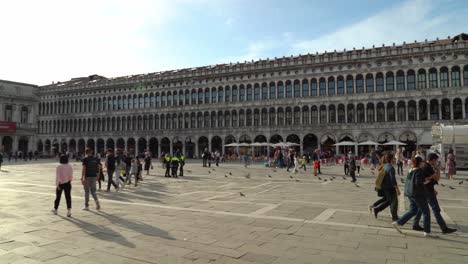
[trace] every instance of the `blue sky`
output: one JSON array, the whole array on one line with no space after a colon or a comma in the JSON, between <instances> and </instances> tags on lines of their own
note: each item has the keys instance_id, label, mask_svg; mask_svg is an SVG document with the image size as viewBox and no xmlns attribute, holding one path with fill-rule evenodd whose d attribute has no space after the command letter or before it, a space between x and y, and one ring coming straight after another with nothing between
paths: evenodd
<instances>
[{"instance_id":1,"label":"blue sky","mask_svg":"<svg viewBox=\"0 0 468 264\"><path fill-rule=\"evenodd\" d=\"M381 1L377 0L339 1L291 0L287 1L265 0L183 0L161 1L139 0L135 1L119 0L83 1L33 0L1 1L0 30L0 79L4 79L43 85L55 81L63 81L75 77L98 74L110 77L233 62L286 56L336 50L377 46L428 39L443 38L463 32L468 33L466 18L468 11L468 1L458 0L413 0Z\"/></svg>"}]
</instances>

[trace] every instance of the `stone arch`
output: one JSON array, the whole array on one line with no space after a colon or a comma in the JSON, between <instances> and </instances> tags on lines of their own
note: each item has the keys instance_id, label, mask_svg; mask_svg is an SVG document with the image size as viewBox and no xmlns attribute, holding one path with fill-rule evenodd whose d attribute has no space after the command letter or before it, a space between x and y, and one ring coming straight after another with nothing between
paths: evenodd
<instances>
[{"instance_id":1,"label":"stone arch","mask_svg":"<svg viewBox=\"0 0 468 264\"><path fill-rule=\"evenodd\" d=\"M384 132L380 134L377 139L377 142L381 144L384 143L394 140L396 140L395 136L389 132Z\"/></svg>"},{"instance_id":2,"label":"stone arch","mask_svg":"<svg viewBox=\"0 0 468 264\"><path fill-rule=\"evenodd\" d=\"M171 143L169 138L165 137L164 136L161 140L161 151L167 154L167 153L171 154L170 151L170 145Z\"/></svg>"}]
</instances>

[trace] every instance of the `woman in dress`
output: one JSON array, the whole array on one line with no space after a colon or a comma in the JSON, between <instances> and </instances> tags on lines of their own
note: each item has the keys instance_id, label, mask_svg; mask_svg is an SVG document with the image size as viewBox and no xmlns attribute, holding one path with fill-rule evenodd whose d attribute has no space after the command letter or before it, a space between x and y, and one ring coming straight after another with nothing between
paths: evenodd
<instances>
[{"instance_id":1,"label":"woman in dress","mask_svg":"<svg viewBox=\"0 0 468 264\"><path fill-rule=\"evenodd\" d=\"M445 169L446 175L448 179L453 179L453 176L456 175L456 157L453 153L453 149L450 149L448 153L446 158Z\"/></svg>"}]
</instances>

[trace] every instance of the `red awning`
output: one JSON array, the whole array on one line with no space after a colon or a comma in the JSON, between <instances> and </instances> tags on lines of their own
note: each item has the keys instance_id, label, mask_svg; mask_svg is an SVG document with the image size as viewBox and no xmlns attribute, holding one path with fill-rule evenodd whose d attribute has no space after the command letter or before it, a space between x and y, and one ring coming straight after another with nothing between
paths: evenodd
<instances>
[{"instance_id":1,"label":"red awning","mask_svg":"<svg viewBox=\"0 0 468 264\"><path fill-rule=\"evenodd\" d=\"M0 121L0 133L16 133L16 122L2 121Z\"/></svg>"}]
</instances>

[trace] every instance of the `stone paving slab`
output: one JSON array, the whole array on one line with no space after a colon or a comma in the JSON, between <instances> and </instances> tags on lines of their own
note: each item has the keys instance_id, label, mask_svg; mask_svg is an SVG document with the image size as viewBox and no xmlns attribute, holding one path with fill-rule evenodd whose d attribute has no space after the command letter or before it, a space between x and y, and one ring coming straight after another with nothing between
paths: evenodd
<instances>
[{"instance_id":1,"label":"stone paving slab","mask_svg":"<svg viewBox=\"0 0 468 264\"><path fill-rule=\"evenodd\" d=\"M91 206L91 212L80 211L83 204L83 190L79 181L80 163L71 163L76 172L72 190L73 202L73 218L66 218L65 200L62 200L58 217L50 213L55 196L54 189L56 161L45 160L36 162L3 164L0 174L0 263L72 263L87 264L106 263L231 263L235 264L266 263L468 263L468 182L441 180L445 187L438 186L440 202L447 222L460 230L456 234L442 235L437 239L425 239L421 233L410 230L410 224L405 227L406 235L399 234L392 227L388 211L381 212L377 220L369 214L366 206L377 199L373 186L374 177L367 168L362 172L357 186L342 178L342 166L325 166L320 178L312 176L311 172L289 173L284 170L267 168L255 164L246 170L241 164L225 163L215 168L202 168L200 163L189 163L186 168L186 177L175 179L162 177L163 173L158 164L138 187L128 186L121 192L98 192L104 210L98 212ZM458 179L468 179L468 175L461 172ZM437 224L433 221L433 230L440 233Z\"/></svg>"}]
</instances>

